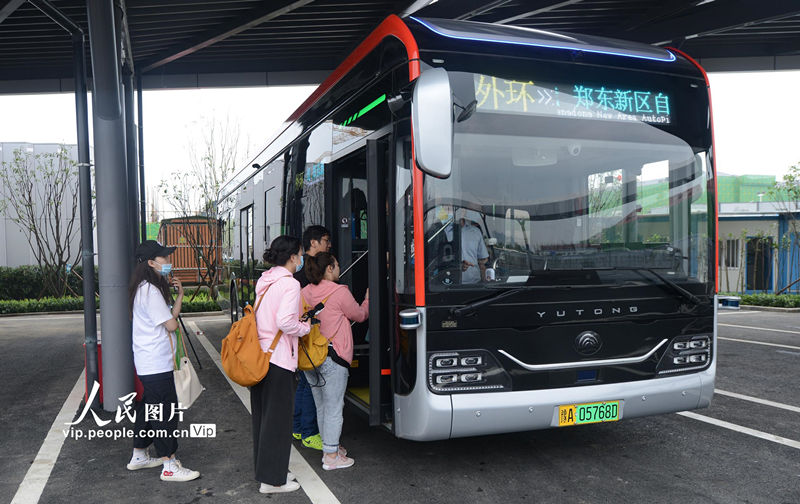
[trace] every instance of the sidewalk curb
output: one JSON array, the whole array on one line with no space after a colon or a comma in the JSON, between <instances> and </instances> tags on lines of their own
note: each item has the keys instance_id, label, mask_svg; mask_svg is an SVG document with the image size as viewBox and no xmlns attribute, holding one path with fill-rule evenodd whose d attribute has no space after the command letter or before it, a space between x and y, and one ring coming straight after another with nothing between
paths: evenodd
<instances>
[{"instance_id":1,"label":"sidewalk curb","mask_svg":"<svg viewBox=\"0 0 800 504\"><path fill-rule=\"evenodd\" d=\"M70 311L62 311L40 312L26 312L16 313L0 314L0 318L9 317L34 316L49 316L60 315L79 314L83 314L85 310L74 310ZM218 311L197 312L181 313L182 318L187 318L218 315L223 316L228 315L228 311L220 310ZM99 314L101 310L97 309L97 314Z\"/></svg>"},{"instance_id":2,"label":"sidewalk curb","mask_svg":"<svg viewBox=\"0 0 800 504\"><path fill-rule=\"evenodd\" d=\"M740 305L740 309L744 309L756 311L779 312L787 313L791 313L800 312L800 308L771 307L771 306L745 305Z\"/></svg>"}]
</instances>

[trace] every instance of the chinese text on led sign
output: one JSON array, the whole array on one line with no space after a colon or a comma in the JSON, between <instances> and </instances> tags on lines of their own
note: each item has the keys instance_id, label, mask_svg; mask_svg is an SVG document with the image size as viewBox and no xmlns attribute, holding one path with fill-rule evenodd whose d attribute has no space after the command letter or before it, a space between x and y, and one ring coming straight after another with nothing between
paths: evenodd
<instances>
[{"instance_id":1,"label":"chinese text on led sign","mask_svg":"<svg viewBox=\"0 0 800 504\"><path fill-rule=\"evenodd\" d=\"M545 83L537 84L530 80L509 80L475 73L474 78L474 87L478 111L571 117L590 119L628 121L637 121L660 124L668 124L672 123L670 96L658 91L639 89L627 89L611 86L591 86L582 84L564 85Z\"/></svg>"}]
</instances>

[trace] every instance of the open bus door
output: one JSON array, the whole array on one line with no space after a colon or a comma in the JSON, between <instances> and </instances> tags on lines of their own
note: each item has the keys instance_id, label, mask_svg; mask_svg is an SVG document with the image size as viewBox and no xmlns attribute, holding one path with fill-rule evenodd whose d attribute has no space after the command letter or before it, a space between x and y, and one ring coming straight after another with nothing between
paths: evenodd
<instances>
[{"instance_id":1,"label":"open bus door","mask_svg":"<svg viewBox=\"0 0 800 504\"><path fill-rule=\"evenodd\" d=\"M387 236L389 232L387 194L389 144L388 138L367 141L367 177L369 194L367 220L369 229L368 242L370 252L368 259L370 301L369 310L370 336L369 359L370 425L380 425L391 421L392 415L391 364L391 348L389 295L388 266L389 261Z\"/></svg>"},{"instance_id":2,"label":"open bus door","mask_svg":"<svg viewBox=\"0 0 800 504\"><path fill-rule=\"evenodd\" d=\"M363 299L368 287L370 291L369 319L363 323L353 324L354 359L350 371L346 400L367 416L371 425L384 424L391 419L392 403L389 345L392 340L387 332L389 326L388 322L387 241L386 194L388 139L368 140L366 147L357 150L331 163L326 175L327 226L332 232L333 250L339 259L342 271L350 270L340 278L340 283L348 285L357 301Z\"/></svg>"}]
</instances>

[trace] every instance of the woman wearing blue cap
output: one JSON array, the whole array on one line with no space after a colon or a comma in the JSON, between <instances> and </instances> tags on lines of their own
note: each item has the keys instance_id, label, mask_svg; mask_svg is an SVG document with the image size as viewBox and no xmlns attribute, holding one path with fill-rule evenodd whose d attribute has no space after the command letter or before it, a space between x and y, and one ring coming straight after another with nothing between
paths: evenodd
<instances>
[{"instance_id":1,"label":"woman wearing blue cap","mask_svg":"<svg viewBox=\"0 0 800 504\"><path fill-rule=\"evenodd\" d=\"M177 429L179 413L173 373L175 340L174 332L178 327L178 319L184 294L182 284L178 278L172 278L171 283L177 290L177 297L173 303L168 276L172 269L168 257L176 247L165 247L152 239L142 243L136 250L137 263L132 275L129 289L132 324L132 338L135 368L144 389L143 403L149 405L151 414L145 419L145 406L137 407L133 455L127 466L129 470L162 467L160 479L164 481L190 481L199 477L201 473L183 467L175 455L178 444L173 432ZM167 433L166 437L142 437L138 435L143 431ZM158 458L151 457L146 450L153 443Z\"/></svg>"}]
</instances>

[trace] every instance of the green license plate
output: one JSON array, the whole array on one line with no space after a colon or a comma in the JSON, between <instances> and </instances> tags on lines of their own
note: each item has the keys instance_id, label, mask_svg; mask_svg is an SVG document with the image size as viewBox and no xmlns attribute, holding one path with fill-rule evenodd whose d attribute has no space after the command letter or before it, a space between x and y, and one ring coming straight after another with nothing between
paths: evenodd
<instances>
[{"instance_id":1,"label":"green license plate","mask_svg":"<svg viewBox=\"0 0 800 504\"><path fill-rule=\"evenodd\" d=\"M584 424L617 421L619 418L619 401L600 402L559 406L559 426L568 426Z\"/></svg>"}]
</instances>

